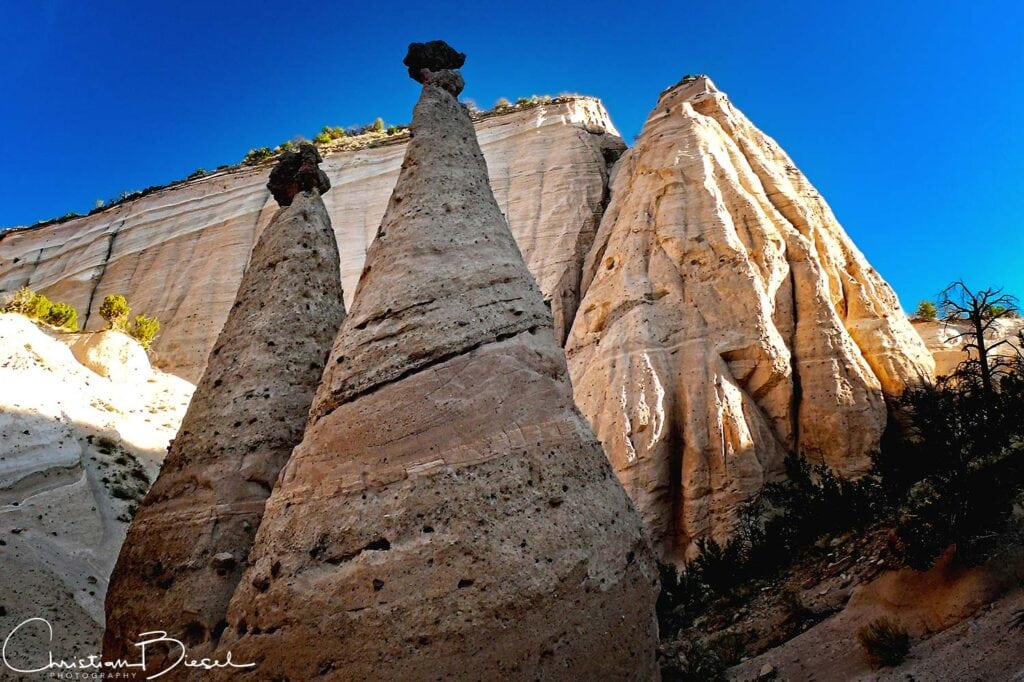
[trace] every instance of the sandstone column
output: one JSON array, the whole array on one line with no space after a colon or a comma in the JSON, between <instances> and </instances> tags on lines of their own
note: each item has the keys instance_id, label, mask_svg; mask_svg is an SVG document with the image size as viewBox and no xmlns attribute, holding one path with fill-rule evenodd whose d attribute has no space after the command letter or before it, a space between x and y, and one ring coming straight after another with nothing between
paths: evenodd
<instances>
[{"instance_id":1,"label":"sandstone column","mask_svg":"<svg viewBox=\"0 0 1024 682\"><path fill-rule=\"evenodd\" d=\"M231 670L230 677L357 680L512 679L655 679L657 571L638 517L589 427L574 405L565 360L553 334L551 316L495 202L470 117L458 101L463 57L440 42L410 46L409 73L424 86L413 116L412 137L395 191L368 257L349 316L339 332L303 438L269 500L247 572L234 595L218 656L259 663L251 673Z\"/></svg>"},{"instance_id":2,"label":"sandstone column","mask_svg":"<svg viewBox=\"0 0 1024 682\"><path fill-rule=\"evenodd\" d=\"M106 602L105 660L121 657L138 660L137 650L131 645L142 631L163 630L190 645L190 656L213 647L223 628L228 601L240 578L268 498L281 469L299 440L332 340L344 316L338 249L321 196L331 185L318 166L319 154L311 144L297 151L285 155L271 174L268 187L282 207L264 230L253 251L234 304L160 474L133 521L112 576Z\"/></svg>"}]
</instances>

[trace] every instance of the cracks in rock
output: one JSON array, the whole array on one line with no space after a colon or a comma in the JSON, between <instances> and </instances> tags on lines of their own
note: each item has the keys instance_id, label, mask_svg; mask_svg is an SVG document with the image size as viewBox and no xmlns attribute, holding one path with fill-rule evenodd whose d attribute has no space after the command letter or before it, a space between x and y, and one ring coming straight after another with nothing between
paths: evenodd
<instances>
[{"instance_id":1,"label":"cracks in rock","mask_svg":"<svg viewBox=\"0 0 1024 682\"><path fill-rule=\"evenodd\" d=\"M105 274L106 269L112 256L114 246L116 239L130 214L130 207L125 215L113 230L109 233L108 237L107 252L100 266L100 270L97 276L94 277L94 281L85 310L85 318L81 328L83 331L87 329L95 296Z\"/></svg>"},{"instance_id":2,"label":"cracks in rock","mask_svg":"<svg viewBox=\"0 0 1024 682\"><path fill-rule=\"evenodd\" d=\"M390 377L385 378L380 382L346 393L342 399L336 394L325 400L310 414L309 424L311 425L333 412L344 403L349 403L363 397L374 393L390 385L395 384L411 376L431 369L461 355L467 355L485 346L502 342L525 333L534 334L540 326L535 323L525 328L515 327L504 332L497 332L493 336L466 346L460 346L431 358L426 363L416 364Z\"/></svg>"}]
</instances>

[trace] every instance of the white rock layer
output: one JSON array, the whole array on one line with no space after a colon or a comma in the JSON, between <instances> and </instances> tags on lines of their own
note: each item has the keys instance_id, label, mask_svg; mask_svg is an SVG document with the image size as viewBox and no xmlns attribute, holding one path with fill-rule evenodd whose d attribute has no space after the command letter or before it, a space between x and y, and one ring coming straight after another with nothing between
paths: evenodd
<instances>
[{"instance_id":1,"label":"white rock layer","mask_svg":"<svg viewBox=\"0 0 1024 682\"><path fill-rule=\"evenodd\" d=\"M103 321L97 313L105 295L124 294L135 310L159 318L162 332L154 345L156 365L196 383L232 304L253 245L277 208L265 186L270 165L217 173L158 192L93 215L54 225L10 231L0 235L0 291L14 291L23 284L75 307L85 330L101 329ZM594 237L602 210L608 174L603 150L625 148L601 102L584 97L484 119L475 125L492 181L492 189L531 270L552 305L558 338L563 340L577 308L581 263ZM323 196L340 249L342 281L345 292L354 292L368 247L382 218L406 149L405 143L327 155L322 166L334 189Z\"/></svg>"}]
</instances>

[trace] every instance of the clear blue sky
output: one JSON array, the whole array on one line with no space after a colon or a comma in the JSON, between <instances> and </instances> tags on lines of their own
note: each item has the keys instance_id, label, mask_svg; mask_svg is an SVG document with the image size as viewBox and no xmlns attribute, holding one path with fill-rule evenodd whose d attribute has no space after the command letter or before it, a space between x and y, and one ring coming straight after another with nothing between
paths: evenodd
<instances>
[{"instance_id":1,"label":"clear blue sky","mask_svg":"<svg viewBox=\"0 0 1024 682\"><path fill-rule=\"evenodd\" d=\"M4 64L0 78L0 128L6 143L0 166L0 225L12 226L92 207L94 200L181 178L197 168L237 162L251 147L276 144L297 134L312 135L323 125L354 125L382 116L390 123L407 122L418 90L400 65L408 41L443 38L467 53L465 96L489 107L497 98L571 91L601 96L627 142L631 142L660 91L687 73L707 73L758 126L777 139L826 197L844 226L909 308L959 276L976 286L999 284L1024 297L1024 4L1020 0L912 2L638 2L346 2L110 2L102 0L11 0L0 3L0 40Z\"/></svg>"}]
</instances>

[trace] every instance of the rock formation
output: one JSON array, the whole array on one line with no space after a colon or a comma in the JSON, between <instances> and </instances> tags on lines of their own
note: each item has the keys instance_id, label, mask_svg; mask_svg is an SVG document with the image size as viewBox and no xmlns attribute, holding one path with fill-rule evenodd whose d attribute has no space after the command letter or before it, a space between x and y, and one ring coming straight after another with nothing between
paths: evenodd
<instances>
[{"instance_id":1,"label":"rock formation","mask_svg":"<svg viewBox=\"0 0 1024 682\"><path fill-rule=\"evenodd\" d=\"M914 328L919 334L934 357L936 368L936 376L945 376L950 374L969 357L963 346L972 339L963 335L971 330L970 325L964 322L936 321L914 321ZM1024 330L1024 320L1016 318L1003 318L993 322L989 332L986 336L990 347L1006 340L1007 344L997 346L993 352L994 355L1012 358L1024 353L1024 339L1021 335Z\"/></svg>"},{"instance_id":2,"label":"rock formation","mask_svg":"<svg viewBox=\"0 0 1024 682\"><path fill-rule=\"evenodd\" d=\"M54 626L52 638L44 626L23 628L9 643L7 660L17 668L35 668L51 651L55 660L68 660L99 651L104 622L103 601L109 577L133 513L159 469L159 464L184 415L194 387L183 379L151 369L138 342L117 332L84 335L56 334L18 314L0 314L0 585L0 639L29 618L47 618ZM91 346L93 366L110 371L110 380L77 361L68 344L99 336L101 341ZM123 356L135 364L134 371L121 373L112 367ZM15 679L12 672L0 661L0 679ZM133 343L141 358L122 349Z\"/></svg>"},{"instance_id":3,"label":"rock formation","mask_svg":"<svg viewBox=\"0 0 1024 682\"><path fill-rule=\"evenodd\" d=\"M74 306L86 331L104 326L97 310L107 294L124 294L135 307L161 320L161 335L154 344L155 365L197 383L234 300L253 245L278 208L267 189L269 166L245 167L213 173L67 223L0 232L0 291L14 291L24 284ZM602 104L593 98L574 97L485 118L474 125L488 165L494 193L530 268L552 305L557 331L563 339L575 315L583 260L596 232L605 199L608 159L625 148ZM342 280L350 305L367 249L378 228L405 154L404 142L360 150L328 153L322 166L335 190L323 196L339 245Z\"/></svg>"},{"instance_id":4,"label":"rock formation","mask_svg":"<svg viewBox=\"0 0 1024 682\"><path fill-rule=\"evenodd\" d=\"M681 559L697 537L710 534L721 541L729 534L740 506L758 494L767 480L779 476L784 455L792 451L851 476L865 471L887 421L884 393L898 393L905 385L932 377L934 362L900 310L896 296L856 249L819 195L775 142L756 129L705 76L688 80L662 93L637 142L614 170L610 204L585 264L584 295L566 347L578 405L593 425L618 474L666 557Z\"/></svg>"},{"instance_id":5,"label":"rock formation","mask_svg":"<svg viewBox=\"0 0 1024 682\"><path fill-rule=\"evenodd\" d=\"M107 597L107 629L104 639L104 658L137 657L130 645L140 632L162 629L190 645L191 654L213 645L222 630L228 602L242 572L266 502L280 470L299 439L333 337L344 316L337 247L320 191L328 187L308 165L320 157L310 145L284 156L272 175L273 188L283 204L261 235L242 280L238 294L180 430L169 451L161 473L134 520L113 575Z\"/></svg>"},{"instance_id":6,"label":"rock formation","mask_svg":"<svg viewBox=\"0 0 1024 682\"><path fill-rule=\"evenodd\" d=\"M297 679L654 679L656 569L638 517L573 401L564 356L553 335L552 318L488 187L487 170L467 112L449 91L459 74L420 68L425 85L414 112L413 133L395 190L369 253L350 312L338 335L301 444L295 450L269 500L245 576L234 596L218 656L256 662L255 677Z\"/></svg>"}]
</instances>

